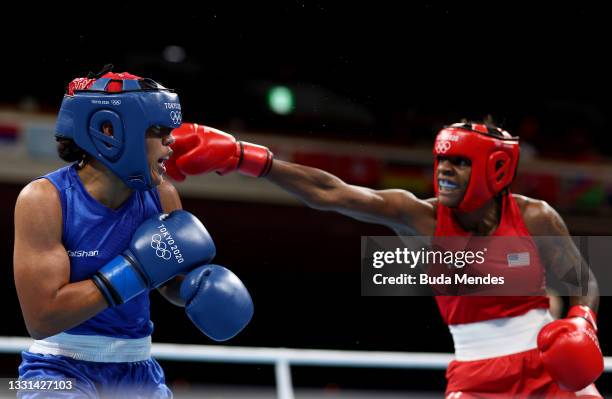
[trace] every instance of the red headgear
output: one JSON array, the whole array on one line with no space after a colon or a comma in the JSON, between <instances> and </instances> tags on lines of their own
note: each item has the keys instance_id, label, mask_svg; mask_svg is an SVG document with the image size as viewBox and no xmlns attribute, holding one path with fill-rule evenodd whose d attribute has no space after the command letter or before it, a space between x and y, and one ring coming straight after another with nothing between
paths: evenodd
<instances>
[{"instance_id":1,"label":"red headgear","mask_svg":"<svg viewBox=\"0 0 612 399\"><path fill-rule=\"evenodd\" d=\"M457 123L441 130L436 137L433 151L434 157L434 187L436 195L438 194L438 156L453 157L463 157L468 159L472 162L470 180L463 198L457 209L461 211L472 211L479 208L487 201L498 194L513 182L519 159L519 148L518 137L514 137L504 130L481 124Z\"/></svg>"}]
</instances>

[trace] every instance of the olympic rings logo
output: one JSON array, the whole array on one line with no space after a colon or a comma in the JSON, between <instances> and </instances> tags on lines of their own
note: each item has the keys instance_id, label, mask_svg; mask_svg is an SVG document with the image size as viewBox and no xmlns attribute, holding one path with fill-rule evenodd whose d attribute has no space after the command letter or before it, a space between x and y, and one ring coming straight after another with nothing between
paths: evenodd
<instances>
[{"instance_id":1,"label":"olympic rings logo","mask_svg":"<svg viewBox=\"0 0 612 399\"><path fill-rule=\"evenodd\" d=\"M167 248L167 244L161 241L162 237L158 234L154 234L151 238L151 244L150 242L151 247L156 250L155 251L157 256L164 259L165 260L169 260L171 257L171 250L170 252Z\"/></svg>"},{"instance_id":2,"label":"olympic rings logo","mask_svg":"<svg viewBox=\"0 0 612 399\"><path fill-rule=\"evenodd\" d=\"M115 99L116 100L111 100L111 104L114 105L121 105L121 100Z\"/></svg>"},{"instance_id":3,"label":"olympic rings logo","mask_svg":"<svg viewBox=\"0 0 612 399\"><path fill-rule=\"evenodd\" d=\"M182 121L182 115L180 111L171 111L170 114L172 121L175 125L179 125Z\"/></svg>"},{"instance_id":4,"label":"olympic rings logo","mask_svg":"<svg viewBox=\"0 0 612 399\"><path fill-rule=\"evenodd\" d=\"M449 141L443 140L439 140L441 141L437 141L435 145L435 149L436 153L443 154L447 152L450 148L451 146L451 142Z\"/></svg>"}]
</instances>

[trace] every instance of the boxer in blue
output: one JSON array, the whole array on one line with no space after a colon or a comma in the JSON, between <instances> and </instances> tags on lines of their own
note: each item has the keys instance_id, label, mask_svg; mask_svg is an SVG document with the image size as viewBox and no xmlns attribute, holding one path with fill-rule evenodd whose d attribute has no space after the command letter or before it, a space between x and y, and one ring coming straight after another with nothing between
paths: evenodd
<instances>
[{"instance_id":1,"label":"boxer in blue","mask_svg":"<svg viewBox=\"0 0 612 399\"><path fill-rule=\"evenodd\" d=\"M107 67L99 74L72 80L58 116L56 132L60 157L72 164L29 183L20 193L15 208L14 272L17 291L27 329L35 341L28 351L23 352L19 375L22 381L69 381L67 390L21 390L17 396L24 398L54 397L69 398L123 397L168 398L173 396L165 383L163 370L150 355L153 326L149 313L149 290L156 289L173 304L184 307L188 316L203 333L217 341L227 340L243 329L253 316L253 305L248 292L240 280L228 269L210 263L215 255L215 245L199 219L181 209L181 201L174 187L164 179L164 163L171 154L172 129L181 125L181 109L177 94L153 81L126 73L114 73Z\"/></svg>"}]
</instances>

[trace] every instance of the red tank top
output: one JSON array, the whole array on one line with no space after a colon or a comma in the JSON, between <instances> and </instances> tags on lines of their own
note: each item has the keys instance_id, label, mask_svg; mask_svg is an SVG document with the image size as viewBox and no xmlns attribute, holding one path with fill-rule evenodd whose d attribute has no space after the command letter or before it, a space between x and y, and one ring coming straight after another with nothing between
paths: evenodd
<instances>
[{"instance_id":1,"label":"red tank top","mask_svg":"<svg viewBox=\"0 0 612 399\"><path fill-rule=\"evenodd\" d=\"M512 194L504 195L502 202L501 221L492 236L515 236L528 238L520 240L522 244L521 252L529 252L529 265L521 268L522 277L523 281L529 281L542 291L543 296L436 296L436 300L444 322L451 325L469 323L499 318L518 316L536 308L549 308L548 298L544 295L545 279L544 268L539 257L538 251L524 222L519 208ZM434 236L468 236L472 235L461 228L454 218L450 209L444 206L437 206L437 223ZM483 270L509 267L506 258L499 257L487 260Z\"/></svg>"}]
</instances>

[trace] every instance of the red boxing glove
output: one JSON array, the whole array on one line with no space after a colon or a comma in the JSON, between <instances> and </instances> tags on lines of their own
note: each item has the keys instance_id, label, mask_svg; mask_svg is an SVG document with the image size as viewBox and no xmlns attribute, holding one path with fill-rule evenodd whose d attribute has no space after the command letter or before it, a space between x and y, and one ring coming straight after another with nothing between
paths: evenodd
<instances>
[{"instance_id":1,"label":"red boxing glove","mask_svg":"<svg viewBox=\"0 0 612 399\"><path fill-rule=\"evenodd\" d=\"M213 171L223 175L232 171L237 170L241 173L249 176L258 177L266 176L272 165L273 155L268 148L261 146L236 140L233 136L213 128L193 123L185 123L171 132L176 141L171 146L173 154L165 164L167 174L177 181L185 181L185 175L191 175L207 173Z\"/></svg>"},{"instance_id":2,"label":"red boxing glove","mask_svg":"<svg viewBox=\"0 0 612 399\"><path fill-rule=\"evenodd\" d=\"M604 368L603 357L596 334L597 330L595 313L587 306L577 305L571 307L566 318L554 321L543 327L537 336L537 344L544 367L561 388L570 391L578 391L593 383L602 373Z\"/></svg>"}]
</instances>

